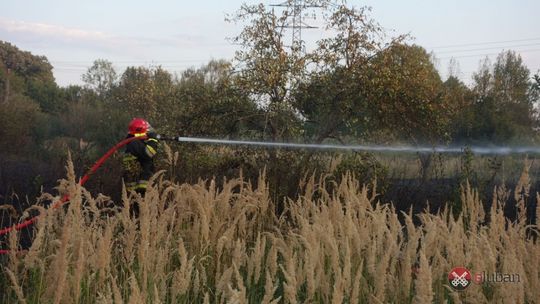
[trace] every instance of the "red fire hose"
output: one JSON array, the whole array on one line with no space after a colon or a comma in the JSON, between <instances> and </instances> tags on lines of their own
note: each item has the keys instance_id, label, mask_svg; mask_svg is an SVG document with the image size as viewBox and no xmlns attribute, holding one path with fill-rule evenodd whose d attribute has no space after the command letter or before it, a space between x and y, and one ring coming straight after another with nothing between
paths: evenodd
<instances>
[{"instance_id":1,"label":"red fire hose","mask_svg":"<svg viewBox=\"0 0 540 304\"><path fill-rule=\"evenodd\" d=\"M130 137L123 140L118 143L103 155L89 170L80 180L79 183L82 187L88 180L103 164L107 159L119 149L132 141L141 139L143 140L147 138L145 135L141 137ZM0 230L0 236L8 233L14 230L20 230L31 225L39 219L43 215L38 215L18 224L5 228ZM69 196L70 195L66 194L59 200L53 204L51 208L54 209L59 207L69 201ZM0 254L5 254L9 253L9 250L0 250Z\"/></svg>"}]
</instances>

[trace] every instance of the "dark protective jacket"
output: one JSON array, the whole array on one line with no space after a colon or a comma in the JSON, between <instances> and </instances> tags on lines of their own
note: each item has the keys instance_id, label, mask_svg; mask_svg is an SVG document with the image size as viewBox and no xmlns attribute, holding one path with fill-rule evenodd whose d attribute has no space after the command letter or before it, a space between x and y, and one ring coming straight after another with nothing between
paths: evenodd
<instances>
[{"instance_id":1,"label":"dark protective jacket","mask_svg":"<svg viewBox=\"0 0 540 304\"><path fill-rule=\"evenodd\" d=\"M128 191L133 190L140 192L145 192L148 180L154 173L155 169L153 160L157 152L158 146L158 141L153 133L148 133L148 138L146 139L135 140L127 144L123 158L124 172L124 180ZM128 135L127 138L135 136L133 135Z\"/></svg>"}]
</instances>

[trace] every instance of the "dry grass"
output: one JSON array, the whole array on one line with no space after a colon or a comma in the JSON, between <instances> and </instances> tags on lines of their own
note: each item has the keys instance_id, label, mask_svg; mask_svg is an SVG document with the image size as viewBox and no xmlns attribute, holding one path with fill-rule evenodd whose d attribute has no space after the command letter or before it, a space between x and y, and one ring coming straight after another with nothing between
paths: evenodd
<instances>
[{"instance_id":1,"label":"dry grass","mask_svg":"<svg viewBox=\"0 0 540 304\"><path fill-rule=\"evenodd\" d=\"M520 193L513 196L503 189L498 189L490 211L486 213L476 192L467 185L462 188L463 213L455 219L449 209L435 215L427 213L420 215L422 225L413 225L413 214L399 214L389 205L379 203L371 188L362 185L348 175L339 184L327 185L324 178L307 180L302 183L303 196L286 201L286 212L278 218L266 181L261 177L254 186L242 180L202 181L193 185L173 183L156 174L145 198L123 192L123 208L106 209L84 189L78 186L70 166L68 177L61 185L61 192L69 192L72 199L67 209L39 210L49 214L37 224L34 244L25 255L11 254L2 265L2 302L41 303L432 303L536 303L540 297L540 246L528 236L538 227L528 226L522 216L515 222L506 222L502 210L505 203L515 204L521 213L529 193L527 170L520 180ZM474 271L519 273L522 283L472 286L460 294L451 289L446 279L450 268L463 265ZM128 206L135 202L141 205L140 219L129 218ZM17 233L10 236L12 249L16 250Z\"/></svg>"}]
</instances>

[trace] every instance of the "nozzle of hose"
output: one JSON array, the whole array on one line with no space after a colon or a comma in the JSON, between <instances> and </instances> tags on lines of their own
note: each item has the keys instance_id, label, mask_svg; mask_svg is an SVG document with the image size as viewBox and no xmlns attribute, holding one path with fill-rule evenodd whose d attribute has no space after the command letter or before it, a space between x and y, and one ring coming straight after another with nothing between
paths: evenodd
<instances>
[{"instance_id":1,"label":"nozzle of hose","mask_svg":"<svg viewBox=\"0 0 540 304\"><path fill-rule=\"evenodd\" d=\"M155 137L159 140L170 141L179 141L179 137L169 136L159 134Z\"/></svg>"}]
</instances>

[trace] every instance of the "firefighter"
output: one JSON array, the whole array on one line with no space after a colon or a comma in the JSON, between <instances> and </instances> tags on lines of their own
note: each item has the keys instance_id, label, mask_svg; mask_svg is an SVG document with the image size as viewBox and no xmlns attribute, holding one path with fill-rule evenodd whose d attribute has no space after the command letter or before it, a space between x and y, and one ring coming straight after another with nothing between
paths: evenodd
<instances>
[{"instance_id":1,"label":"firefighter","mask_svg":"<svg viewBox=\"0 0 540 304\"><path fill-rule=\"evenodd\" d=\"M128 130L129 133L127 137L141 137L141 139L129 142L126 146L123 158L124 172L124 182L128 191L134 191L142 195L145 193L149 179L154 173L155 169L153 160L157 152L158 144L157 136L148 122L141 118L135 118L129 123Z\"/></svg>"}]
</instances>

